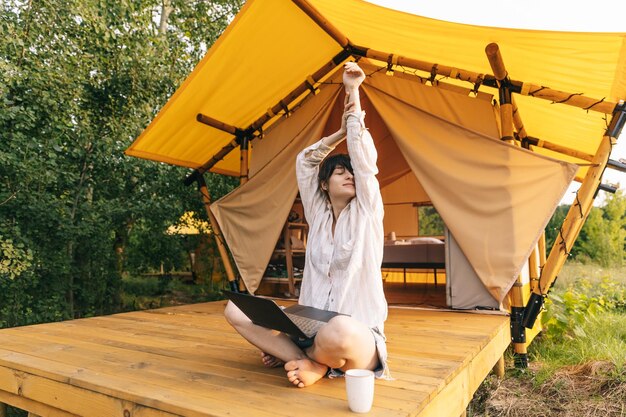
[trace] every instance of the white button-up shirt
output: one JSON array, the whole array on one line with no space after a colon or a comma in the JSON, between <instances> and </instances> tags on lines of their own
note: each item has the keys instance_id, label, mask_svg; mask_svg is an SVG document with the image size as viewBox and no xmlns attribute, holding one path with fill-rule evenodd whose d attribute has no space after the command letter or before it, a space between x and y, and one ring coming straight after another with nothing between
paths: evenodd
<instances>
[{"instance_id":1,"label":"white button-up shirt","mask_svg":"<svg viewBox=\"0 0 626 417\"><path fill-rule=\"evenodd\" d=\"M384 210L378 182L375 176L378 172L376 164L377 154L371 134L364 128L363 115L351 113L347 121L347 145L354 173L356 195L343 210L337 219L333 236L333 211L330 202L319 186L318 174L320 162L333 150L320 141L302 151L297 158L296 169L299 188L306 218L309 224L309 231L305 265L299 300L300 304L347 314L372 328L377 327L381 333L387 316L387 303L383 292L381 270L384 242L383 220Z\"/></svg>"}]
</instances>

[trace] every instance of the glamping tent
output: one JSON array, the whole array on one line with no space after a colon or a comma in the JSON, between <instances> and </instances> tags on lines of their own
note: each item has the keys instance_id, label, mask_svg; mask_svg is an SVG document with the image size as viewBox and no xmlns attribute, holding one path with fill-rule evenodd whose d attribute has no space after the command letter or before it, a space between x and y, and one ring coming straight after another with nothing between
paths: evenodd
<instances>
[{"instance_id":1,"label":"glamping tent","mask_svg":"<svg viewBox=\"0 0 626 417\"><path fill-rule=\"evenodd\" d=\"M446 225L446 267L450 289L462 287L467 296L449 300L454 307L488 306L510 310L513 344L523 364L528 341L525 328L536 328L536 316L588 214L607 165L624 170L623 164L609 160L610 151L626 119L626 33L585 34L488 28L437 21L386 9L358 0L249 0L228 28L144 132L127 150L128 155L194 168L187 182L198 180L230 279L239 274L249 292L257 290L297 196L294 159L300 150L338 128L342 108L341 67L346 60L359 60L368 76L362 88L366 120L378 149L379 180L387 214L385 233L414 222L408 211L420 204L434 204ZM543 230L572 179L582 183L554 247L547 258ZM217 202L212 203L201 174L208 171L241 177L241 186ZM231 267L220 233L230 249L237 273Z\"/></svg>"}]
</instances>

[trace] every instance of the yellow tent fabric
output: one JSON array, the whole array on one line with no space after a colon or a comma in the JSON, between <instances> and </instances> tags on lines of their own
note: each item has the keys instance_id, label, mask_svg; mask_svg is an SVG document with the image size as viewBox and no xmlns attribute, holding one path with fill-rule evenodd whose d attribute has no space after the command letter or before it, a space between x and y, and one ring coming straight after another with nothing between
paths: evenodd
<instances>
[{"instance_id":1,"label":"yellow tent fabric","mask_svg":"<svg viewBox=\"0 0 626 417\"><path fill-rule=\"evenodd\" d=\"M137 140L126 150L128 155L195 168L199 167L232 140L232 135L196 122L196 114L201 113L239 128L246 128L343 49L290 0L249 0L229 27ZM438 21L387 9L359 0L308 0L309 4L356 45L407 57L487 74L492 73L483 49L490 41L498 43L511 78L560 90L615 102L626 97L626 33L573 33L489 28ZM606 124L602 114L525 96L516 96L522 118L529 135L591 154L595 153ZM235 149L211 171L237 175L239 171L239 152ZM571 159L547 150L536 150L567 161ZM490 88L482 87L481 91L494 92Z\"/></svg>"}]
</instances>

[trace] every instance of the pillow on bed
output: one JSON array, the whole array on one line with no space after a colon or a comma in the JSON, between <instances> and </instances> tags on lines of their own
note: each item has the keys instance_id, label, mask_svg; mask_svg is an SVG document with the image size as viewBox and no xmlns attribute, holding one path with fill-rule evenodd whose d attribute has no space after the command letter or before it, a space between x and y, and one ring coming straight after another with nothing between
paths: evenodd
<instances>
[{"instance_id":1,"label":"pillow on bed","mask_svg":"<svg viewBox=\"0 0 626 417\"><path fill-rule=\"evenodd\" d=\"M412 244L443 244L445 243L441 240L433 237L418 237L408 240Z\"/></svg>"}]
</instances>

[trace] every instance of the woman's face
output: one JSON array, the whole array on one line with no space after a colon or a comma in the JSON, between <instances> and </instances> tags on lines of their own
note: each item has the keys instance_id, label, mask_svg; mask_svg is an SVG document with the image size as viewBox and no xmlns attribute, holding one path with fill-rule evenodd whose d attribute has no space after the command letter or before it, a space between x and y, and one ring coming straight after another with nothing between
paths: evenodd
<instances>
[{"instance_id":1,"label":"woman's face","mask_svg":"<svg viewBox=\"0 0 626 417\"><path fill-rule=\"evenodd\" d=\"M343 166L340 165L335 167L328 181L327 188L328 193L331 199L353 199L356 195L356 189L353 175Z\"/></svg>"}]
</instances>

